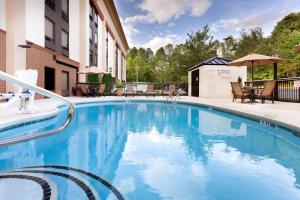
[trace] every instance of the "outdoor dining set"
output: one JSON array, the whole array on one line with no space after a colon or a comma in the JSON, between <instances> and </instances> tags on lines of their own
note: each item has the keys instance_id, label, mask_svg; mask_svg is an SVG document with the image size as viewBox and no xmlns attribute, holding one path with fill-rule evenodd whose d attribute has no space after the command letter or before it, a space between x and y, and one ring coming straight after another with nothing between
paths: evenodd
<instances>
[{"instance_id":1,"label":"outdoor dining set","mask_svg":"<svg viewBox=\"0 0 300 200\"><path fill-rule=\"evenodd\" d=\"M235 101L237 99L241 99L242 103L244 103L246 99L250 99L250 103L254 103L256 99L260 99L262 104L263 103L264 103L266 99L267 99L271 100L274 105L274 90L276 86L276 80L270 80L265 82L263 87L262 88L256 87L251 87L245 86L247 87L242 87L240 82L231 82L232 91L233 95L233 101Z\"/></svg>"}]
</instances>

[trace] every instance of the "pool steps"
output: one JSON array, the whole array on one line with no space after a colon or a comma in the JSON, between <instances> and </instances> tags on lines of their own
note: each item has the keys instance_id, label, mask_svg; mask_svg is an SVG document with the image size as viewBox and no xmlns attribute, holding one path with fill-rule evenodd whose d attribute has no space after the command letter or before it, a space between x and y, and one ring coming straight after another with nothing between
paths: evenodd
<instances>
[{"instance_id":1,"label":"pool steps","mask_svg":"<svg viewBox=\"0 0 300 200\"><path fill-rule=\"evenodd\" d=\"M0 174L0 180L11 179L19 179L32 181L38 184L42 190L43 200L52 200L65 197L66 182L72 182L75 186L76 192L78 188L86 200L95 200L102 199L101 196L106 193L107 197L112 195L118 200L123 200L125 199L116 187L101 177L97 175L87 171L80 169L67 166L49 165L43 166L34 166L22 168L10 171L4 172ZM68 184L68 189L70 189ZM64 181L57 181L62 180Z\"/></svg>"}]
</instances>

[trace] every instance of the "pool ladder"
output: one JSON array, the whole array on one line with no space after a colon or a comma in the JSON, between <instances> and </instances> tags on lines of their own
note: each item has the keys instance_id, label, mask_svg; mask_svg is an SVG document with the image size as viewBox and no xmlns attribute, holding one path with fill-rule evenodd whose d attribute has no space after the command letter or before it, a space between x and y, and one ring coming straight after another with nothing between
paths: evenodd
<instances>
[{"instance_id":1,"label":"pool ladder","mask_svg":"<svg viewBox=\"0 0 300 200\"><path fill-rule=\"evenodd\" d=\"M69 109L68 110L68 117L67 119L62 126L59 127L52 130L43 131L35 133L34 134L15 137L3 140L0 140L0 146L3 146L18 143L23 142L42 137L51 135L56 134L60 132L66 128L69 125L73 118L74 114L74 109L73 105L68 99L57 94L49 91L40 87L29 84L19 80L15 77L11 75L4 72L0 71L0 80L3 80L10 83L20 85L25 88L32 90L44 96L60 100L64 102L68 105Z\"/></svg>"}]
</instances>

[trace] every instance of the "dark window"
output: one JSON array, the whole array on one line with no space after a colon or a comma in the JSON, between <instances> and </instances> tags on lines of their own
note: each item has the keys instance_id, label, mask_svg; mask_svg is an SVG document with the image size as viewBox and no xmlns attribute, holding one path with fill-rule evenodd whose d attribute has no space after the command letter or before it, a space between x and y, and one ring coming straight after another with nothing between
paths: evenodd
<instances>
[{"instance_id":1,"label":"dark window","mask_svg":"<svg viewBox=\"0 0 300 200\"><path fill-rule=\"evenodd\" d=\"M94 62L95 66L98 66L98 55L96 54L95 53L94 60L95 58Z\"/></svg>"},{"instance_id":2,"label":"dark window","mask_svg":"<svg viewBox=\"0 0 300 200\"><path fill-rule=\"evenodd\" d=\"M98 47L98 35L95 31L95 37L94 38L95 42L95 46Z\"/></svg>"},{"instance_id":3,"label":"dark window","mask_svg":"<svg viewBox=\"0 0 300 200\"><path fill-rule=\"evenodd\" d=\"M90 66L97 66L98 61L97 63L98 45L98 28L97 26L98 22L98 18L95 7L94 6L90 0L90 10L89 27L90 25L89 32L89 39L90 43L89 47L90 53Z\"/></svg>"},{"instance_id":4,"label":"dark window","mask_svg":"<svg viewBox=\"0 0 300 200\"><path fill-rule=\"evenodd\" d=\"M64 50L69 50L69 36L67 32L63 30L61 32L62 35L61 36L62 39L61 44Z\"/></svg>"},{"instance_id":5,"label":"dark window","mask_svg":"<svg viewBox=\"0 0 300 200\"><path fill-rule=\"evenodd\" d=\"M50 8L53 10L55 10L55 0L45 0L45 4Z\"/></svg>"},{"instance_id":6,"label":"dark window","mask_svg":"<svg viewBox=\"0 0 300 200\"><path fill-rule=\"evenodd\" d=\"M55 70L54 68L46 67L45 68L45 74L44 72L45 79L44 83L46 91L47 90L54 91L55 89Z\"/></svg>"},{"instance_id":7,"label":"dark window","mask_svg":"<svg viewBox=\"0 0 300 200\"><path fill-rule=\"evenodd\" d=\"M46 18L45 19L45 38L47 41L54 42L54 21L53 23L50 19Z\"/></svg>"},{"instance_id":8,"label":"dark window","mask_svg":"<svg viewBox=\"0 0 300 200\"><path fill-rule=\"evenodd\" d=\"M98 16L99 15L95 14L95 24L97 28L98 26Z\"/></svg>"},{"instance_id":9,"label":"dark window","mask_svg":"<svg viewBox=\"0 0 300 200\"><path fill-rule=\"evenodd\" d=\"M69 0L45 0L45 35L45 47L65 56L69 56L69 22L68 24L69 16ZM51 3L55 4L55 10L51 9L48 5L52 4ZM64 32L61 31L64 30Z\"/></svg>"},{"instance_id":10,"label":"dark window","mask_svg":"<svg viewBox=\"0 0 300 200\"><path fill-rule=\"evenodd\" d=\"M116 46L116 50L115 54L116 58L115 63L115 76L118 80L118 46Z\"/></svg>"},{"instance_id":11,"label":"dark window","mask_svg":"<svg viewBox=\"0 0 300 200\"><path fill-rule=\"evenodd\" d=\"M107 31L106 45L106 62L107 72L109 70L108 67L108 33Z\"/></svg>"},{"instance_id":12,"label":"dark window","mask_svg":"<svg viewBox=\"0 0 300 200\"><path fill-rule=\"evenodd\" d=\"M90 25L89 37L90 43L93 44L93 30L91 26Z\"/></svg>"},{"instance_id":13,"label":"dark window","mask_svg":"<svg viewBox=\"0 0 300 200\"><path fill-rule=\"evenodd\" d=\"M93 53L90 49L89 58L89 65L92 66L93 66Z\"/></svg>"},{"instance_id":14,"label":"dark window","mask_svg":"<svg viewBox=\"0 0 300 200\"><path fill-rule=\"evenodd\" d=\"M62 0L61 4L62 16L63 19L68 22L69 20L69 4L68 0Z\"/></svg>"},{"instance_id":15,"label":"dark window","mask_svg":"<svg viewBox=\"0 0 300 200\"><path fill-rule=\"evenodd\" d=\"M89 16L92 21L93 19L93 8L90 4Z\"/></svg>"}]
</instances>

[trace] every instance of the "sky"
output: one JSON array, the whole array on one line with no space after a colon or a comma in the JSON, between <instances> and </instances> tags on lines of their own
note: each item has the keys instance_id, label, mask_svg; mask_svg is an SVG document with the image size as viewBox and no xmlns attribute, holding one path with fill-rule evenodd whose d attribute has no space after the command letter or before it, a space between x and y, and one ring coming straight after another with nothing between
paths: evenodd
<instances>
[{"instance_id":1,"label":"sky","mask_svg":"<svg viewBox=\"0 0 300 200\"><path fill-rule=\"evenodd\" d=\"M231 35L235 37L239 37L239 31L244 28L246 29L258 27L262 28L265 36L270 35L276 23L286 15L292 12L300 12L300 0L115 0L116 7L118 11L125 34L130 47L139 47L150 48L155 51L160 47L169 44L179 44L185 42L188 33L195 32L202 29L207 24L210 28L210 34L217 39L222 40L227 36Z\"/></svg>"}]
</instances>

